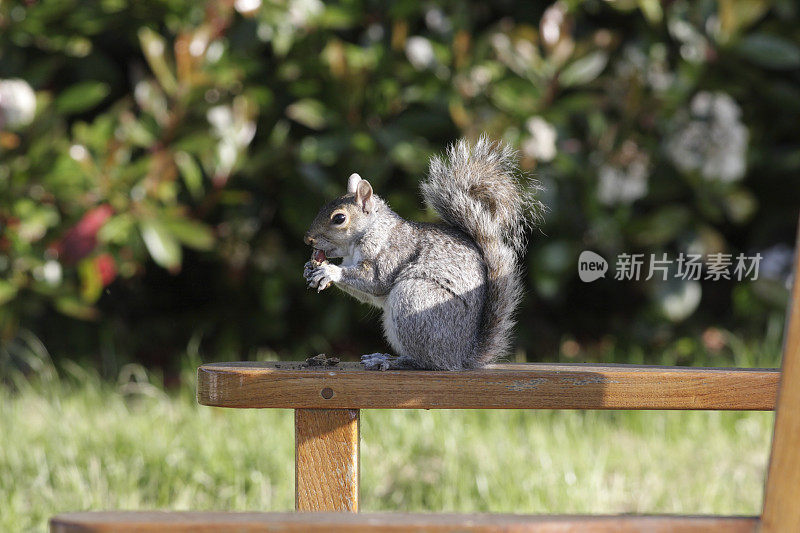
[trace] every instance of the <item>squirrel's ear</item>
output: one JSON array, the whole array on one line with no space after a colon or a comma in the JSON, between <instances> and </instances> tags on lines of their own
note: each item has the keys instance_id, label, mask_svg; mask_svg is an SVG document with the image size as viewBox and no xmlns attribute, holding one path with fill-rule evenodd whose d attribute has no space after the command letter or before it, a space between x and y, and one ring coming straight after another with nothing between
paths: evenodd
<instances>
[{"instance_id":1,"label":"squirrel's ear","mask_svg":"<svg viewBox=\"0 0 800 533\"><path fill-rule=\"evenodd\" d=\"M362 180L359 174L353 172L348 179L347 192L349 194L355 193L358 185Z\"/></svg>"},{"instance_id":2,"label":"squirrel's ear","mask_svg":"<svg viewBox=\"0 0 800 533\"><path fill-rule=\"evenodd\" d=\"M371 185L368 181L361 179L356 188L356 202L362 209L365 213L369 213L372 211L374 202L373 199L373 191Z\"/></svg>"}]
</instances>

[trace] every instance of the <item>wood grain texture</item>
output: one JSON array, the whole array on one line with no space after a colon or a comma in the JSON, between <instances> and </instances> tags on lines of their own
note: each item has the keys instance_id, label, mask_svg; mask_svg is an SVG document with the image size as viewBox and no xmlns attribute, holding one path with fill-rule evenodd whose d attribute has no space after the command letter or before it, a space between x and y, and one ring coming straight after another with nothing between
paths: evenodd
<instances>
[{"instance_id":1,"label":"wood grain texture","mask_svg":"<svg viewBox=\"0 0 800 533\"><path fill-rule=\"evenodd\" d=\"M265 532L304 533L310 531L323 531L331 533L389 532L394 533L417 532L440 533L470 532L475 533L513 532L518 533L645 533L699 533L704 532L753 533L759 520L754 517L687 517L665 516L606 516L584 517L506 515L403 514L297 513L141 512L96 512L63 514L55 517L50 522L51 533L137 533L162 531L170 533L208 532L241 533Z\"/></svg>"},{"instance_id":2,"label":"wood grain texture","mask_svg":"<svg viewBox=\"0 0 800 533\"><path fill-rule=\"evenodd\" d=\"M784 339L782 372L778 396L771 455L765 491L762 531L766 533L793 532L800 532L800 223L795 251L795 263L793 287L788 305Z\"/></svg>"},{"instance_id":3,"label":"wood grain texture","mask_svg":"<svg viewBox=\"0 0 800 533\"><path fill-rule=\"evenodd\" d=\"M295 508L299 511L342 511L357 512L359 500L360 464L360 414L358 410L346 409L296 409L295 415Z\"/></svg>"},{"instance_id":4,"label":"wood grain texture","mask_svg":"<svg viewBox=\"0 0 800 533\"><path fill-rule=\"evenodd\" d=\"M422 408L426 409L507 408L542 409L673 409L696 410L773 410L780 373L777 369L695 368L628 365L555 364L513 364L493 365L484 369L454 372L440 371L367 371L358 363L345 363L332 367L303 367L301 363L281 362L206 363L198 369L197 400L204 405L241 408Z\"/></svg>"}]
</instances>

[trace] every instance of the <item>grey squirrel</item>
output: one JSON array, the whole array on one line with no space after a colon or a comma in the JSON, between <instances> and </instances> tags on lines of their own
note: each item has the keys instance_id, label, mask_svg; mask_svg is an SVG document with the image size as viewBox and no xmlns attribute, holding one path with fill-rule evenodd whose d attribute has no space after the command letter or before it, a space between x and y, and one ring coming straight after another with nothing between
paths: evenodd
<instances>
[{"instance_id":1,"label":"grey squirrel","mask_svg":"<svg viewBox=\"0 0 800 533\"><path fill-rule=\"evenodd\" d=\"M378 353L364 355L361 359L367 369L432 369L455 370L481 367L504 355L510 347L515 311L523 292L519 259L526 246L526 229L542 209L534 194L539 186L519 171L516 152L506 145L481 136L474 146L464 139L449 147L446 156L432 158L427 179L420 186L426 204L437 212L444 223L419 223L403 219L373 192L372 185L357 174L349 176L346 194L322 206L303 240L315 249L311 260L305 264L304 276L311 288L324 291L331 283L357 299L382 309L384 334L397 355ZM331 258L343 258L339 266L327 260Z\"/></svg>"}]
</instances>

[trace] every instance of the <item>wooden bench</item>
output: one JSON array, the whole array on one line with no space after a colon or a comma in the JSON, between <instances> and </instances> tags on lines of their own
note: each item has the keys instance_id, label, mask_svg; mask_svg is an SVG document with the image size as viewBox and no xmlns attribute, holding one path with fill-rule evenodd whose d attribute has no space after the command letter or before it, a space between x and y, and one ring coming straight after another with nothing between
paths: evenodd
<instances>
[{"instance_id":1,"label":"wooden bench","mask_svg":"<svg viewBox=\"0 0 800 533\"><path fill-rule=\"evenodd\" d=\"M200 404L233 408L291 408L295 410L296 478L296 509L306 511L359 511L359 426L361 409L662 409L771 410L774 406L780 373L773 369L728 369L651 367L627 365L541 364L516 364L496 365L480 370L456 372L367 371L358 363L346 363L331 367L307 367L299 363L273 362L210 363L199 368L197 395Z\"/></svg>"},{"instance_id":2,"label":"wooden bench","mask_svg":"<svg viewBox=\"0 0 800 533\"><path fill-rule=\"evenodd\" d=\"M448 409L468 408L774 410L781 373L776 369L683 368L624 365L556 365L522 364L496 365L484 370L461 372L364 371L357 363L307 368L298 363L240 363L205 364L198 369L198 400L201 404L235 408L295 408L296 472L296 510L315 513L157 513L147 512L79 513L60 515L51 521L51 531L301 531L317 528L327 531L654 531L755 531L759 517L603 516L599 517L383 514L347 515L319 511L359 511L359 416L361 408ZM790 417L778 417L767 504L792 487L780 481L798 468L797 452L790 447L800 445L800 430ZM794 346L795 360L798 352L799 313L795 313L787 350ZM793 370L794 382L800 382L800 365L791 366L787 356L784 373ZM788 517L786 504L774 504L775 519ZM781 394L783 404L800 405L790 394ZM776 459L784 466L774 474ZM778 527L764 531L795 531ZM778 410L796 415L797 409ZM795 515L800 505L794 501Z\"/></svg>"},{"instance_id":3,"label":"wooden bench","mask_svg":"<svg viewBox=\"0 0 800 533\"><path fill-rule=\"evenodd\" d=\"M51 520L52 532L215 531L419 531L632 532L636 531L691 532L707 531L785 533L800 532L800 280L800 268L796 260L794 282L786 325L781 373L776 369L691 368L624 365L550 364L505 364L474 371L454 372L366 371L356 363L306 368L301 363L251 362L204 364L198 369L197 398L202 405L236 408L286 408L295 409L295 509L312 513L78 513L59 515ZM498 515L351 514L359 511L359 437L360 409L624 409L737 410L777 410L762 516L756 517L614 516L585 517Z\"/></svg>"}]
</instances>

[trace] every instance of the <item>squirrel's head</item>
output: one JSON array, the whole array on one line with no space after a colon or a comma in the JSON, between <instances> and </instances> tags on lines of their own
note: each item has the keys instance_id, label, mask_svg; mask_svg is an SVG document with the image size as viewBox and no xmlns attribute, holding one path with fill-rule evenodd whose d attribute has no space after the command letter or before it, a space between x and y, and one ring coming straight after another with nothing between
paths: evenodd
<instances>
[{"instance_id":1,"label":"squirrel's head","mask_svg":"<svg viewBox=\"0 0 800 533\"><path fill-rule=\"evenodd\" d=\"M357 174L353 174L348 178L347 194L333 200L322 207L312 223L304 238L305 243L311 246L316 250L322 250L327 258L337 258L346 256L351 253L351 245L359 236L363 234L372 222L377 202L370 183L362 178Z\"/></svg>"}]
</instances>

